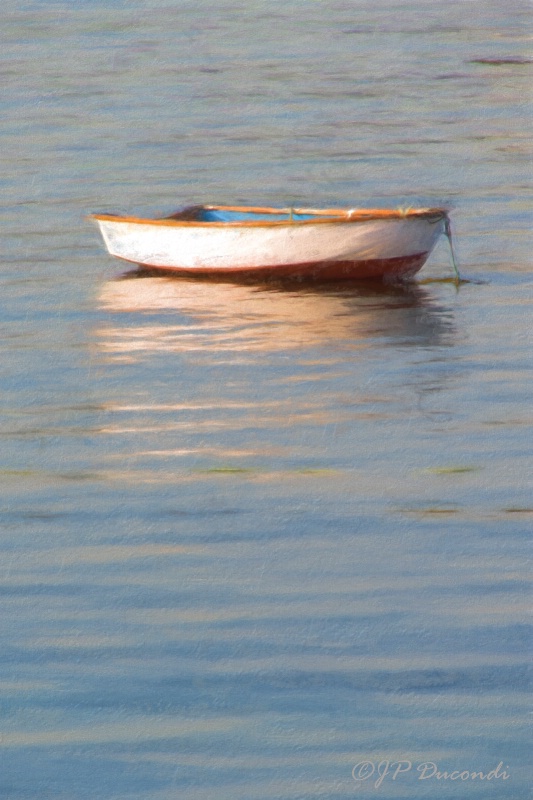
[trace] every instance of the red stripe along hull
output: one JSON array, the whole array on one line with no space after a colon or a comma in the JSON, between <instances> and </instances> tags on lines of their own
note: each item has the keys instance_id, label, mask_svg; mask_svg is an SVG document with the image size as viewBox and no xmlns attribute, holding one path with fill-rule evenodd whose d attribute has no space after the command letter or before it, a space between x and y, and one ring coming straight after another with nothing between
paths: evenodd
<instances>
[{"instance_id":1,"label":"red stripe along hull","mask_svg":"<svg viewBox=\"0 0 533 800\"><path fill-rule=\"evenodd\" d=\"M142 264L136 264L144 270L170 273L186 277L217 278L252 280L292 280L300 282L319 283L339 282L354 280L376 280L394 283L410 278L422 268L430 253L420 253L408 256L394 258L359 260L308 262L287 265L265 266L255 268L237 267L219 267L215 269L208 269Z\"/></svg>"}]
</instances>

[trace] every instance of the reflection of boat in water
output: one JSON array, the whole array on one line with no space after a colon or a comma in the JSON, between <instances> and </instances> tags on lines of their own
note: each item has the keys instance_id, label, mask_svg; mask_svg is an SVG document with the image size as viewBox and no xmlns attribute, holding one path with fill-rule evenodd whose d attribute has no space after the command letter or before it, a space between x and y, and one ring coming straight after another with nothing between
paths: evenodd
<instances>
[{"instance_id":1,"label":"reflection of boat in water","mask_svg":"<svg viewBox=\"0 0 533 800\"><path fill-rule=\"evenodd\" d=\"M100 308L112 314L127 314L127 324L121 324L121 317L114 317L113 324L105 324L99 331L101 348L114 357L130 359L157 352L201 352L211 356L216 353L271 352L333 344L336 349L365 347L377 341L387 344L442 344L450 328L447 312L438 307L428 290L416 284L408 288L373 286L343 287L299 287L291 291L229 283L218 284L215 292L211 283L146 276L141 272L103 284L100 296Z\"/></svg>"},{"instance_id":2,"label":"reflection of boat in water","mask_svg":"<svg viewBox=\"0 0 533 800\"><path fill-rule=\"evenodd\" d=\"M162 219L146 219L105 214L93 214L110 254L146 268L169 271L192 277L267 279L296 279L320 283L335 281L374 280L396 282L411 277L422 268L441 234L447 230L447 212L440 208L397 210L365 209L290 209L214 206L193 206Z\"/></svg>"}]
</instances>

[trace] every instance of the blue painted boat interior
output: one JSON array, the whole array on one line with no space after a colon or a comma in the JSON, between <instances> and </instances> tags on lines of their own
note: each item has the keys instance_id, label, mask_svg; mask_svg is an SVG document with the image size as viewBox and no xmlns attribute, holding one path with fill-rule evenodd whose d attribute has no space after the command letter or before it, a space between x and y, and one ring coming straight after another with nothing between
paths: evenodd
<instances>
[{"instance_id":1,"label":"blue painted boat interior","mask_svg":"<svg viewBox=\"0 0 533 800\"><path fill-rule=\"evenodd\" d=\"M200 213L199 220L206 222L230 222L253 221L287 221L291 219L290 213L286 212L281 212L278 214L266 213L246 212L217 209L203 209ZM293 213L291 218L295 221L309 220L315 218L320 215L308 214L299 214Z\"/></svg>"}]
</instances>

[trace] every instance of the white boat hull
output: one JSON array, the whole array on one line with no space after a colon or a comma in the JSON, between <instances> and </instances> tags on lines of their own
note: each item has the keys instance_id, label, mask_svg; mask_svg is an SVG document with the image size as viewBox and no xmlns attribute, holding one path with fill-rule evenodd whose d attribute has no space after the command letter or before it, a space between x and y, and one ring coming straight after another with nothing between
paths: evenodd
<instances>
[{"instance_id":1,"label":"white boat hull","mask_svg":"<svg viewBox=\"0 0 533 800\"><path fill-rule=\"evenodd\" d=\"M336 212L339 216L302 222L225 223L185 222L178 219L152 220L95 215L107 249L111 255L147 268L208 276L241 275L260 277L298 277L320 281L331 280L377 278L395 280L410 277L422 267L444 229L446 213L435 210L402 215L398 212L352 212Z\"/></svg>"}]
</instances>

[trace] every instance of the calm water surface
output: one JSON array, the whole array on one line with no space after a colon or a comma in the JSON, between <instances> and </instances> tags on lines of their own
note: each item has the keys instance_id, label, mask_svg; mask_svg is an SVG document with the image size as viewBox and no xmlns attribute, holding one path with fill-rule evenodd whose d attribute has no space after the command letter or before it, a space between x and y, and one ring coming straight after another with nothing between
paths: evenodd
<instances>
[{"instance_id":1,"label":"calm water surface","mask_svg":"<svg viewBox=\"0 0 533 800\"><path fill-rule=\"evenodd\" d=\"M531 529L531 153L531 9L528 3L410 0L306 2L7 1L0 31L3 110L0 126L2 250L1 293L1 500L0 797L13 799L289 800L367 798L525 798L527 794L527 534ZM446 243L440 243L417 283L405 289L257 287L138 276L110 259L84 215L92 211L167 213L187 202L320 205L451 205L463 286L434 281L453 275ZM488 772L503 763L493 780L425 777L416 768L427 761L444 771ZM405 761L395 781L392 774L362 778L384 761Z\"/></svg>"}]
</instances>

